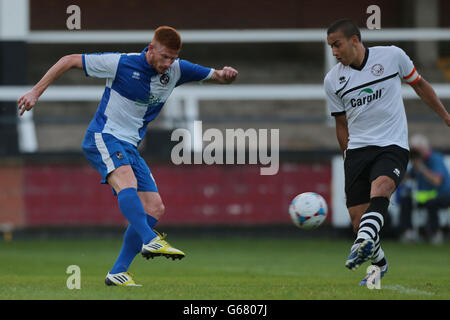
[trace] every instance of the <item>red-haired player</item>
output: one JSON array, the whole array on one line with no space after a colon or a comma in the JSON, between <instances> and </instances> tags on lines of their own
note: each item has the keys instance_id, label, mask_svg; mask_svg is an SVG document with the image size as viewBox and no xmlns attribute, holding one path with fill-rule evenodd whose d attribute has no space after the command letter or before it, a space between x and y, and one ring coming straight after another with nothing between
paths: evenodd
<instances>
[{"instance_id":1,"label":"red-haired player","mask_svg":"<svg viewBox=\"0 0 450 320\"><path fill-rule=\"evenodd\" d=\"M130 223L125 233L122 249L116 262L104 281L108 285L132 286L136 284L127 270L135 256L140 252L145 257L163 256L181 259L186 254L167 243L164 238L153 230L157 222L164 213L164 206L152 174L146 163L139 153L137 147L145 135L148 123L158 115L174 88L185 83L195 81L210 81L221 84L230 84L236 79L238 72L229 66L219 70L204 67L178 58L182 44L180 34L172 27L163 26L156 29L151 43L140 53L121 54L117 53L91 54L74 54L62 57L31 90L18 99L18 106L21 115L35 106L38 99L48 86L66 71L72 68L83 69L88 77L106 78L106 86L96 113L88 128L82 144L83 151L92 166L98 170L102 177L101 183L108 183L117 195L120 210Z\"/></svg>"}]
</instances>

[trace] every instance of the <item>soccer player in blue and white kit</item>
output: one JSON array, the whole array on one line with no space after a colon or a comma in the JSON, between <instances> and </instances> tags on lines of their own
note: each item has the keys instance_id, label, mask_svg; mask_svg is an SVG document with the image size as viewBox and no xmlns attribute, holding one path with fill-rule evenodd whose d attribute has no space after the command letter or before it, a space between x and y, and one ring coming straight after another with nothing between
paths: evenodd
<instances>
[{"instance_id":1,"label":"soccer player in blue and white kit","mask_svg":"<svg viewBox=\"0 0 450 320\"><path fill-rule=\"evenodd\" d=\"M119 208L130 224L125 232L122 249L114 265L105 278L106 285L137 286L132 277L127 271L130 264L139 252L148 259L157 256L165 256L174 259L181 259L186 255L180 250L173 247L159 234L153 229L164 212L164 207L154 179L147 165L138 152L137 147L145 135L148 123L155 119L174 88L187 82L200 81L209 81L221 84L230 84L236 79L238 72L230 66L219 70L204 67L178 58L182 43L180 35L174 28L163 26L156 29L151 43L140 53L74 54L62 57L31 90L18 99L18 107L21 115L26 111L31 109L48 86L66 71L72 68L83 69L86 75L91 77L106 78L106 86L96 113L87 130L82 146L83 151L92 166L97 169L102 176L102 182L110 185L117 196Z\"/></svg>"},{"instance_id":2,"label":"soccer player in blue and white kit","mask_svg":"<svg viewBox=\"0 0 450 320\"><path fill-rule=\"evenodd\" d=\"M346 203L354 230L357 235L345 264L347 268L354 270L362 264L370 259L373 265L379 266L381 278L388 271L388 264L381 246L379 233L384 223L384 217L387 213L390 197L404 176L409 157L408 134L407 122L401 92L401 78L412 87L420 98L450 126L450 116L430 85L419 74L410 59L403 50L395 46L379 46L367 48L362 44L360 31L352 20L342 19L332 24L327 31L327 41L339 63L330 70L324 80L324 86L330 110L335 119L337 137L344 159ZM361 285L366 285L369 274L361 281Z\"/></svg>"}]
</instances>

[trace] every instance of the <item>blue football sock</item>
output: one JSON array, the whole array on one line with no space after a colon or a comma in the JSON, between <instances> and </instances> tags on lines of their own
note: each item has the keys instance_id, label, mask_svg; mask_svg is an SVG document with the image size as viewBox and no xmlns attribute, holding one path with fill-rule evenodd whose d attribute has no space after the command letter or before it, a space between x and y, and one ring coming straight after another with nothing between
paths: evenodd
<instances>
[{"instance_id":1,"label":"blue football sock","mask_svg":"<svg viewBox=\"0 0 450 320\"><path fill-rule=\"evenodd\" d=\"M142 246L142 242L141 238L131 225L129 225L126 231L124 236L123 245L120 253L113 267L110 272L112 274L123 272L125 272L128 270L129 266L135 257L141 250Z\"/></svg>"},{"instance_id":2,"label":"blue football sock","mask_svg":"<svg viewBox=\"0 0 450 320\"><path fill-rule=\"evenodd\" d=\"M149 226L153 229L156 225L158 221L157 219L152 216L151 216L147 214L147 221Z\"/></svg>"},{"instance_id":3,"label":"blue football sock","mask_svg":"<svg viewBox=\"0 0 450 320\"><path fill-rule=\"evenodd\" d=\"M143 242L140 237L130 224L126 231L124 236L123 245L120 253L113 267L110 272L112 274L126 272L137 254L141 251ZM155 226L158 220L153 217L149 215L146 215L149 226L152 228Z\"/></svg>"},{"instance_id":4,"label":"blue football sock","mask_svg":"<svg viewBox=\"0 0 450 320\"><path fill-rule=\"evenodd\" d=\"M122 213L125 217L130 223L133 228L141 238L142 242L146 244L151 240L157 236L148 224L147 219L147 215L145 211L141 201L135 188L127 188L122 190L118 193L118 197L119 207Z\"/></svg>"}]
</instances>

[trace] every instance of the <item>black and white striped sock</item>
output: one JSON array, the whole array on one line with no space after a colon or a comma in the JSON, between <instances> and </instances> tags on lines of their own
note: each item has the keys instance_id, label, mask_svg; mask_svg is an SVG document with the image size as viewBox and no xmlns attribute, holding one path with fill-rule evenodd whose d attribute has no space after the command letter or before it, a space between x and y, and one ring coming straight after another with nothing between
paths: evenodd
<instances>
[{"instance_id":1,"label":"black and white striped sock","mask_svg":"<svg viewBox=\"0 0 450 320\"><path fill-rule=\"evenodd\" d=\"M379 265L377 266L382 266L386 264L384 252L381 247L379 235L375 240L375 247L374 252L371 259L372 264Z\"/></svg>"},{"instance_id":2,"label":"black and white striped sock","mask_svg":"<svg viewBox=\"0 0 450 320\"><path fill-rule=\"evenodd\" d=\"M380 213L376 212L367 212L362 216L357 235L358 242L362 242L366 239L370 239L374 240L378 238L378 234L383 226L384 224L384 218Z\"/></svg>"},{"instance_id":3,"label":"black and white striped sock","mask_svg":"<svg viewBox=\"0 0 450 320\"><path fill-rule=\"evenodd\" d=\"M375 250L381 250L380 244L379 233L384 224L384 218L383 216L387 213L387 209L389 204L389 200L384 197L375 197L370 200L370 204L366 211L361 218L355 243L356 244L360 243L367 239L371 239L375 242Z\"/></svg>"}]
</instances>

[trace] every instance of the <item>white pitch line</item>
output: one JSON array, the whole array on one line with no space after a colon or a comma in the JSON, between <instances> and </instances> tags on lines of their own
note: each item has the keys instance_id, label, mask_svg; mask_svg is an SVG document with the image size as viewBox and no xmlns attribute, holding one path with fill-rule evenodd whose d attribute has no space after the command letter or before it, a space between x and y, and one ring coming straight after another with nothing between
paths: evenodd
<instances>
[{"instance_id":1,"label":"white pitch line","mask_svg":"<svg viewBox=\"0 0 450 320\"><path fill-rule=\"evenodd\" d=\"M417 289L404 287L404 286L396 284L392 284L394 285L386 285L382 286L382 289L386 289L394 291L396 291L399 293L413 295L428 295L426 296L434 295L434 293L429 292Z\"/></svg>"}]
</instances>

